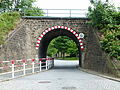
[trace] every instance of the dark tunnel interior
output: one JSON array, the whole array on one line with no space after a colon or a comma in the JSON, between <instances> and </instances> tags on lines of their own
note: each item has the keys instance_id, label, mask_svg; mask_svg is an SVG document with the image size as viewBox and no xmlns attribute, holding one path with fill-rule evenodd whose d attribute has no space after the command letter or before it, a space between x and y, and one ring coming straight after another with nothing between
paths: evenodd
<instances>
[{"instance_id":1,"label":"dark tunnel interior","mask_svg":"<svg viewBox=\"0 0 120 90\"><path fill-rule=\"evenodd\" d=\"M47 53L47 49L50 42L55 38L59 36L67 36L73 40L76 44L78 48L79 52L79 66L81 66L81 51L79 43L79 41L74 34L67 30L63 29L55 29L51 31L50 31L44 35L44 36L41 41L39 48L39 50L38 54L39 58L46 58Z\"/></svg>"}]
</instances>

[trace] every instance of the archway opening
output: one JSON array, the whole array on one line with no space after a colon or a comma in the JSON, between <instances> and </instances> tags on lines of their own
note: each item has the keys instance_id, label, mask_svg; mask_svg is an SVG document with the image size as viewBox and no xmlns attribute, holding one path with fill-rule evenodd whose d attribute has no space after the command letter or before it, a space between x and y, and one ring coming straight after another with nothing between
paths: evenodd
<instances>
[{"instance_id":1,"label":"archway opening","mask_svg":"<svg viewBox=\"0 0 120 90\"><path fill-rule=\"evenodd\" d=\"M83 48L83 43L81 39L80 39L78 34L73 30L70 28L68 28L64 26L57 26L49 28L42 33L37 42L36 48L38 49L38 54L39 58L46 58L47 54L47 52L48 46L53 39L59 36L66 36L70 38L75 42L78 49L79 55L79 65L80 67L82 63L81 59L82 61L82 56L81 58L82 54L81 51Z\"/></svg>"},{"instance_id":2,"label":"archway opening","mask_svg":"<svg viewBox=\"0 0 120 90\"><path fill-rule=\"evenodd\" d=\"M74 59L74 61L79 60L79 53L78 55L79 51L77 45L72 39L66 36L58 36L58 37L52 40L49 45L47 51L47 57L52 57L56 59L57 60L69 60L73 61Z\"/></svg>"}]
</instances>

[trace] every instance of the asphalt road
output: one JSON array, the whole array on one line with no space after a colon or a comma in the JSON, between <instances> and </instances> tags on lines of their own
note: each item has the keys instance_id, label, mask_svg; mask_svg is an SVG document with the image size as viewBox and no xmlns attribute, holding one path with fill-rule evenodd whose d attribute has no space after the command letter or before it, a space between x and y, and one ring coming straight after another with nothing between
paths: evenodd
<instances>
[{"instance_id":1,"label":"asphalt road","mask_svg":"<svg viewBox=\"0 0 120 90\"><path fill-rule=\"evenodd\" d=\"M41 72L36 74L23 77L11 80L10 81L0 82L0 90L120 90L120 82L118 82L107 79L94 75L83 72L77 69L78 63L78 61L70 61L56 60L55 63L55 67L53 69L43 72Z\"/></svg>"}]
</instances>

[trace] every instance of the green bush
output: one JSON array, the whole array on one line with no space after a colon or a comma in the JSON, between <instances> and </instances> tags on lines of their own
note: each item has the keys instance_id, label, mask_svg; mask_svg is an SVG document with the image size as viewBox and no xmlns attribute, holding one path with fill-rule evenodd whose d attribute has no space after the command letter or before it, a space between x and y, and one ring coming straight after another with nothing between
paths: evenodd
<instances>
[{"instance_id":1,"label":"green bush","mask_svg":"<svg viewBox=\"0 0 120 90\"><path fill-rule=\"evenodd\" d=\"M103 34L101 38L101 44L104 51L108 53L111 57L114 57L118 60L120 60L120 12L116 11L114 6L113 5L109 5L111 4L107 1L108 2L103 2L100 0L90 0L93 6L94 7L89 7L88 18L92 19L91 20L90 24L97 28L99 31L103 33Z\"/></svg>"},{"instance_id":2,"label":"green bush","mask_svg":"<svg viewBox=\"0 0 120 90\"><path fill-rule=\"evenodd\" d=\"M60 36L52 40L50 44L49 43L48 51L47 52L48 56L55 56L53 55L58 54L60 57L59 53L60 54L61 53L62 54L61 57L63 57L64 59L65 55L68 55L72 57L76 57L77 56L79 52L78 53L78 49L75 42L72 40L70 40L72 39L66 36Z\"/></svg>"},{"instance_id":3,"label":"green bush","mask_svg":"<svg viewBox=\"0 0 120 90\"><path fill-rule=\"evenodd\" d=\"M120 25L116 26L117 27L114 26L109 28L109 30L104 31L104 35L103 33L104 36L101 40L101 44L103 49L108 53L110 53L108 54L112 57L118 58L116 59L120 60L120 28L119 30ZM112 31L111 29L112 27Z\"/></svg>"},{"instance_id":4,"label":"green bush","mask_svg":"<svg viewBox=\"0 0 120 90\"><path fill-rule=\"evenodd\" d=\"M20 18L20 14L17 12L5 12L7 13L0 14L0 44L4 44L4 42L6 38L6 37L10 31L12 31L16 25Z\"/></svg>"},{"instance_id":5,"label":"green bush","mask_svg":"<svg viewBox=\"0 0 120 90\"><path fill-rule=\"evenodd\" d=\"M115 12L115 10L114 6L111 5L105 2L104 4L101 0L93 1L95 0L91 0L91 2L93 6L94 7L89 7L88 10L89 11L88 14L88 18L92 19L91 20L91 24L99 29L101 29L105 27L105 26L109 24L113 24L114 22L112 14L113 16L113 12Z\"/></svg>"},{"instance_id":6,"label":"green bush","mask_svg":"<svg viewBox=\"0 0 120 90\"><path fill-rule=\"evenodd\" d=\"M44 13L41 9L34 7L30 8L28 8L22 9L22 15L25 16L43 16Z\"/></svg>"}]
</instances>

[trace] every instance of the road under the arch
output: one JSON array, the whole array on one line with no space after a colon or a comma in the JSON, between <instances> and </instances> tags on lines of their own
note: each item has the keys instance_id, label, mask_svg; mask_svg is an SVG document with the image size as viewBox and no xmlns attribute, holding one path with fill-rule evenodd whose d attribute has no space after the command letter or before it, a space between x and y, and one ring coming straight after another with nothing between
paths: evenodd
<instances>
[{"instance_id":1,"label":"road under the arch","mask_svg":"<svg viewBox=\"0 0 120 90\"><path fill-rule=\"evenodd\" d=\"M73 61L55 60L55 67L53 69L43 72L32 75L26 76L24 77L11 80L10 81L0 82L0 90L119 90L120 88L120 82L114 81L100 77L95 75L89 74L85 72L83 72L78 69L77 70L78 63L77 61Z\"/></svg>"},{"instance_id":2,"label":"road under the arch","mask_svg":"<svg viewBox=\"0 0 120 90\"><path fill-rule=\"evenodd\" d=\"M76 44L77 48L78 46L79 54L79 65L80 67L82 62L81 61L82 56L81 58L81 53L82 55L81 51L79 41L74 34L68 31L69 30L62 29L58 29L56 30L57 29L53 30L44 35L44 36L41 41L40 43L38 55L39 55L39 58L46 58L48 46L51 41L55 38L59 36L67 36L73 40Z\"/></svg>"}]
</instances>

